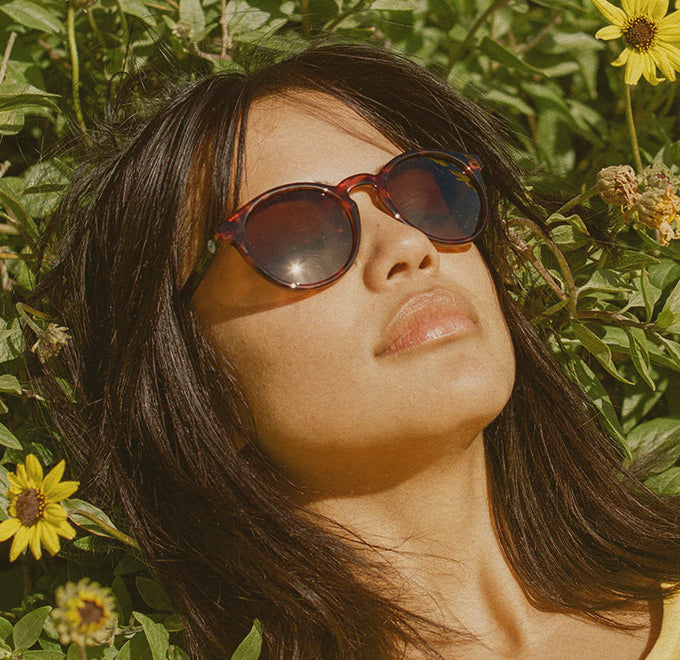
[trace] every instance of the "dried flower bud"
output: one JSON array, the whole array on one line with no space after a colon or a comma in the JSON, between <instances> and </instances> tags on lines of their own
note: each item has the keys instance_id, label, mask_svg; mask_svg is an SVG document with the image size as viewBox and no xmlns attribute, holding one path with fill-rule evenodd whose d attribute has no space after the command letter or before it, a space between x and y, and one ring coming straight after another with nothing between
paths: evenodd
<instances>
[{"instance_id":1,"label":"dried flower bud","mask_svg":"<svg viewBox=\"0 0 680 660\"><path fill-rule=\"evenodd\" d=\"M600 196L604 202L611 205L620 206L630 209L636 202L638 195L638 184L635 172L631 166L627 165L618 165L604 168L597 174L597 189Z\"/></svg>"},{"instance_id":2,"label":"dried flower bud","mask_svg":"<svg viewBox=\"0 0 680 660\"><path fill-rule=\"evenodd\" d=\"M675 188L679 185L678 177L674 176L670 169L662 163L656 163L644 169L638 179L640 184L646 189L658 188L664 191L670 187Z\"/></svg>"},{"instance_id":3,"label":"dried flower bud","mask_svg":"<svg viewBox=\"0 0 680 660\"><path fill-rule=\"evenodd\" d=\"M649 189L640 195L635 206L639 221L659 231L660 244L666 245L674 238L680 237L678 225L680 210L680 198L670 186L664 190L657 188Z\"/></svg>"},{"instance_id":4,"label":"dried flower bud","mask_svg":"<svg viewBox=\"0 0 680 660\"><path fill-rule=\"evenodd\" d=\"M59 326L53 323L49 323L46 328L38 338L31 348L31 351L37 355L40 361L44 363L48 359L58 354L62 347L66 345L70 339L67 328Z\"/></svg>"},{"instance_id":5,"label":"dried flower bud","mask_svg":"<svg viewBox=\"0 0 680 660\"><path fill-rule=\"evenodd\" d=\"M192 25L188 23L183 21L178 21L172 29L173 35L180 39L185 40L189 42L193 42L194 38L194 29Z\"/></svg>"}]
</instances>

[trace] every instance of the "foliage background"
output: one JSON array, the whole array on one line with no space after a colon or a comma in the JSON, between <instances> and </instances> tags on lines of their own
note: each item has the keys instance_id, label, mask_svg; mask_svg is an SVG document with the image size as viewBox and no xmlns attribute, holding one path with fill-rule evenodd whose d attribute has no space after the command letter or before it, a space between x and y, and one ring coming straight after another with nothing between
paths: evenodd
<instances>
[{"instance_id":1,"label":"foliage background","mask_svg":"<svg viewBox=\"0 0 680 660\"><path fill-rule=\"evenodd\" d=\"M522 260L520 301L569 374L582 383L602 412L608 426L626 450L627 462L651 486L662 492L680 492L680 247L659 247L650 231L623 222L620 211L591 196L596 174L601 167L633 161L625 122L623 72L609 66L622 44L597 41L592 35L605 23L588 0L287 0L0 0L0 175L0 520L6 517L6 474L31 451L47 466L63 456L59 438L51 430L38 386L28 377L38 339L45 347L48 318L42 310L23 306L35 281L33 250L49 212L55 206L75 164L64 147L73 134L92 132L127 75L143 69L150 75L171 66L197 74L246 66L256 46L276 57L304 47L311 40L328 35L370 42L405 53L505 118L516 139L518 158L544 196L563 200L582 193L580 206L549 216L547 234L518 219L515 229ZM141 557L86 518L71 516L80 525L77 540L64 543L61 554L36 562L29 555L10 565L7 543L0 547L0 658L78 659L79 649L64 647L43 627L58 585L86 575L112 588L118 602L120 632L113 647L90 648L88 657L146 659L181 658L181 624L161 586L152 579ZM680 161L680 101L677 84L663 83L654 88L643 80L632 93L644 164L662 160L676 172ZM112 526L113 522L92 503L70 503ZM258 657L257 630L236 657ZM554 281L550 287L537 268Z\"/></svg>"}]
</instances>

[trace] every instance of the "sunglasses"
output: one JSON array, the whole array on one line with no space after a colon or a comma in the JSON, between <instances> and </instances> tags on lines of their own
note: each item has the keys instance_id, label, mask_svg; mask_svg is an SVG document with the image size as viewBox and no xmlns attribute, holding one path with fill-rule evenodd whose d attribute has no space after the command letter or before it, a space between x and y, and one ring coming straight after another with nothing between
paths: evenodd
<instances>
[{"instance_id":1,"label":"sunglasses","mask_svg":"<svg viewBox=\"0 0 680 660\"><path fill-rule=\"evenodd\" d=\"M182 291L189 297L193 294L220 244L234 244L255 269L274 283L292 289L313 289L326 286L338 279L350 268L356 257L360 241L360 221L358 208L350 196L351 191L364 187L372 188L382 208L398 220L423 232L434 244L444 246L469 243L481 233L487 222L488 202L479 160L473 155L435 150L418 150L402 154L389 161L376 175L364 173L351 176L334 186L316 183L294 183L276 187L257 196L220 224Z\"/></svg>"}]
</instances>

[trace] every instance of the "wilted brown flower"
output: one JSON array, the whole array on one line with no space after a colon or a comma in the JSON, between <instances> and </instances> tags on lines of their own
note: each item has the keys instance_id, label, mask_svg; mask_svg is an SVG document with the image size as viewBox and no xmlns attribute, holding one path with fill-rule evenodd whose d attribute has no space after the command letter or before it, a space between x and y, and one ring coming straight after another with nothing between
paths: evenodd
<instances>
[{"instance_id":1,"label":"wilted brown flower","mask_svg":"<svg viewBox=\"0 0 680 660\"><path fill-rule=\"evenodd\" d=\"M641 186L646 189L654 188L658 188L665 191L668 187L676 188L680 182L667 166L662 163L656 163L644 169L638 179Z\"/></svg>"},{"instance_id":2,"label":"wilted brown flower","mask_svg":"<svg viewBox=\"0 0 680 660\"><path fill-rule=\"evenodd\" d=\"M635 207L640 222L659 231L659 241L661 245L667 245L674 238L680 238L680 232L678 226L680 210L680 198L670 186L664 190L657 188L650 189L641 194L636 202Z\"/></svg>"},{"instance_id":3,"label":"wilted brown flower","mask_svg":"<svg viewBox=\"0 0 680 660\"><path fill-rule=\"evenodd\" d=\"M70 339L67 328L60 326L54 323L49 323L44 331L39 335L38 340L32 345L31 349L43 363L48 359L58 354L62 347L66 345Z\"/></svg>"},{"instance_id":4,"label":"wilted brown flower","mask_svg":"<svg viewBox=\"0 0 680 660\"><path fill-rule=\"evenodd\" d=\"M638 197L638 182L634 169L628 165L617 165L604 168L597 174L597 189L600 196L606 204L624 207L626 209L632 208Z\"/></svg>"}]
</instances>

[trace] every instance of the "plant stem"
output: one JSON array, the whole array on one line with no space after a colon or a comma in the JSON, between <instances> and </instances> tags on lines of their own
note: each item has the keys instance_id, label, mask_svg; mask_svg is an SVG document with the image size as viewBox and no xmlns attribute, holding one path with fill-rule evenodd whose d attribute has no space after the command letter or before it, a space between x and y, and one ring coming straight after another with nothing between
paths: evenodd
<instances>
[{"instance_id":1,"label":"plant stem","mask_svg":"<svg viewBox=\"0 0 680 660\"><path fill-rule=\"evenodd\" d=\"M576 308L578 296L576 289L575 282L567 261L563 253L542 228L532 221L526 218L520 217L514 217L509 220L509 224L519 224L526 227L539 236L553 253L557 260L564 279L565 288L567 289L568 301L567 307L572 318L576 318L577 312Z\"/></svg>"},{"instance_id":2,"label":"plant stem","mask_svg":"<svg viewBox=\"0 0 680 660\"><path fill-rule=\"evenodd\" d=\"M642 172L642 163L633 115L631 93L631 85L626 85L625 102L625 107L627 123L632 146L633 150L633 154L638 174Z\"/></svg>"},{"instance_id":3,"label":"plant stem","mask_svg":"<svg viewBox=\"0 0 680 660\"><path fill-rule=\"evenodd\" d=\"M347 9L339 13L338 16L326 25L324 29L327 34L339 25L343 21L348 17L362 10L365 6L367 0L359 0L354 6Z\"/></svg>"},{"instance_id":4,"label":"plant stem","mask_svg":"<svg viewBox=\"0 0 680 660\"><path fill-rule=\"evenodd\" d=\"M221 14L219 22L221 27L221 48L220 57L223 59L227 59L228 55L228 50L230 46L230 41L231 41L228 29L227 16L227 0L221 0Z\"/></svg>"},{"instance_id":5,"label":"plant stem","mask_svg":"<svg viewBox=\"0 0 680 660\"><path fill-rule=\"evenodd\" d=\"M87 655L87 653L84 646L78 643L77 647L79 651L80 659L81 660L88 660Z\"/></svg>"},{"instance_id":6,"label":"plant stem","mask_svg":"<svg viewBox=\"0 0 680 660\"><path fill-rule=\"evenodd\" d=\"M3 56L2 60L2 64L0 66L0 85L4 80L8 63L13 46L17 36L17 33L11 30L8 40Z\"/></svg>"},{"instance_id":7,"label":"plant stem","mask_svg":"<svg viewBox=\"0 0 680 660\"><path fill-rule=\"evenodd\" d=\"M589 200L597 194L597 187L593 186L577 196L567 202L561 207L556 212L560 214L563 214L585 201Z\"/></svg>"},{"instance_id":8,"label":"plant stem","mask_svg":"<svg viewBox=\"0 0 680 660\"><path fill-rule=\"evenodd\" d=\"M541 276L548 285L557 295L562 300L567 300L567 295L545 267L538 259L526 243L517 235L515 231L510 228L508 232L511 239L525 259L531 262Z\"/></svg>"},{"instance_id":9,"label":"plant stem","mask_svg":"<svg viewBox=\"0 0 680 660\"><path fill-rule=\"evenodd\" d=\"M75 33L75 11L72 2L69 2L67 9L67 34L72 71L72 94L75 114L77 122L84 134L87 134L87 129L84 120L80 103L79 84L79 64Z\"/></svg>"},{"instance_id":10,"label":"plant stem","mask_svg":"<svg viewBox=\"0 0 680 660\"><path fill-rule=\"evenodd\" d=\"M508 4L509 0L496 0L496 2L491 4L474 22L465 38L450 58L452 63L455 63L468 49L476 33L489 16L499 9Z\"/></svg>"},{"instance_id":11,"label":"plant stem","mask_svg":"<svg viewBox=\"0 0 680 660\"><path fill-rule=\"evenodd\" d=\"M106 43L102 34L94 18L92 9L88 9L90 10L85 11L88 21L102 48L106 48Z\"/></svg>"}]
</instances>

